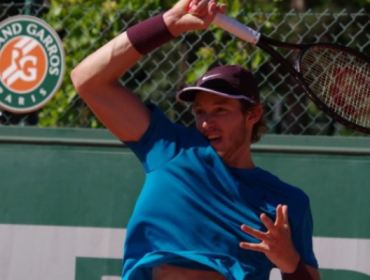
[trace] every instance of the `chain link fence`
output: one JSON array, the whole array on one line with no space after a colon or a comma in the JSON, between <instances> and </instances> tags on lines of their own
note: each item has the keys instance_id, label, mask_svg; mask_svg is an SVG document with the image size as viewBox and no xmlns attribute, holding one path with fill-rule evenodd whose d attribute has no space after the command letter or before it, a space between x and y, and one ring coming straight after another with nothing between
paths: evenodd
<instances>
[{"instance_id":1,"label":"chain link fence","mask_svg":"<svg viewBox=\"0 0 370 280\"><path fill-rule=\"evenodd\" d=\"M142 58L122 79L123 84L140 95L143 100L153 102L159 105L174 122L193 126L193 117L188 107L175 101L174 96L179 89L194 82L210 66L229 64L238 64L253 70L260 82L261 93L264 101L264 111L270 127L270 133L277 134L318 135L361 135L338 124L321 112L297 86L290 75L256 47L241 41L216 27L206 31L189 32ZM69 77L71 70L85 57L133 24L159 13L161 10L134 10L117 6L116 2L107 1L98 6L87 2L82 5L54 6L49 4L21 3L0 4L0 20L19 14L30 14L42 18L54 28L63 41L66 58L66 72L63 84L51 102L39 111L24 115L17 115L0 109L0 125L55 127L82 128L93 128L104 127L75 92ZM352 12L345 10L334 13L328 10L318 13L311 11L298 13L293 10L285 13L243 12L230 15L271 37L284 41L308 43L321 42L339 43L370 55L370 14L363 10ZM294 52L282 50L284 56L294 61Z\"/></svg>"}]
</instances>

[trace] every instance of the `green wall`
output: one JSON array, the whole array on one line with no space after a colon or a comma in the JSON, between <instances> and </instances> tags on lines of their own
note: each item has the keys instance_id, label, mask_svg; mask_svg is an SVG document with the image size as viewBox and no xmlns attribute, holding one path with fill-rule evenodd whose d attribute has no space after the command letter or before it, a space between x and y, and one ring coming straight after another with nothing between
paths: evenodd
<instances>
[{"instance_id":1,"label":"green wall","mask_svg":"<svg viewBox=\"0 0 370 280\"><path fill-rule=\"evenodd\" d=\"M108 228L125 228L136 198L141 188L144 174L141 166L130 150L126 148L106 130L45 129L35 128L0 127L0 168L1 172L0 191L0 224ZM262 142L253 146L254 159L258 165L276 174L284 180L301 188L310 196L315 225L314 236L323 237L370 239L370 138L352 138L285 136L266 136ZM352 272L338 273L338 270L323 270L324 279L341 279ZM363 274L352 274L351 279L370 279ZM77 279L84 279L79 268ZM107 267L117 267L116 259L115 264Z\"/></svg>"}]
</instances>

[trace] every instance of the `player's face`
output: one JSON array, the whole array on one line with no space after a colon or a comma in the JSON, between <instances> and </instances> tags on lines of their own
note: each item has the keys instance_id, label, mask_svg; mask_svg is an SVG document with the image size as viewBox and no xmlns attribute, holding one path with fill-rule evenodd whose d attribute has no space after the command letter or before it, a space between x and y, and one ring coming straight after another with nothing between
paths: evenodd
<instances>
[{"instance_id":1,"label":"player's face","mask_svg":"<svg viewBox=\"0 0 370 280\"><path fill-rule=\"evenodd\" d=\"M253 124L248 119L248 114L243 114L239 100L228 98L205 92L201 92L197 94L193 104L193 111L195 116L197 129L201 132L221 158L229 165L234 165L250 151L251 135Z\"/></svg>"}]
</instances>

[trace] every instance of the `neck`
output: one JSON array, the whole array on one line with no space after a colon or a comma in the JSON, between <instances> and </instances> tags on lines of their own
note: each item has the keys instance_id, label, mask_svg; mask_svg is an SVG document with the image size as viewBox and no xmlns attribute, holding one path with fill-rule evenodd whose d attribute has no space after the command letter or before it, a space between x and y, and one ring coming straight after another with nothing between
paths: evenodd
<instances>
[{"instance_id":1,"label":"neck","mask_svg":"<svg viewBox=\"0 0 370 280\"><path fill-rule=\"evenodd\" d=\"M243 160L243 162L226 162L225 160L225 164L230 167L242 169L252 169L256 168L256 167L252 160Z\"/></svg>"},{"instance_id":2,"label":"neck","mask_svg":"<svg viewBox=\"0 0 370 280\"><path fill-rule=\"evenodd\" d=\"M234 153L233 155L229 157L225 156L220 156L226 165L230 167L244 169L252 169L256 168L251 155L250 148L249 148L239 153Z\"/></svg>"}]
</instances>

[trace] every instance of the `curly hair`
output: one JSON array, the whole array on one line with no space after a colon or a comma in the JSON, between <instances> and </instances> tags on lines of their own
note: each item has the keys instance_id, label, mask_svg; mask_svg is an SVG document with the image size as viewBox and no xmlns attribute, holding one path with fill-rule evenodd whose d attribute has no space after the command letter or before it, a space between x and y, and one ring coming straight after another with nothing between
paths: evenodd
<instances>
[{"instance_id":1,"label":"curly hair","mask_svg":"<svg viewBox=\"0 0 370 280\"><path fill-rule=\"evenodd\" d=\"M263 134L264 135L269 129L267 124L267 120L263 113L262 114L260 118L257 123L255 123L253 127L251 139L251 143L255 143L259 141ZM246 100L240 99L241 109L244 114L245 114L250 111L253 107L260 106L258 105L254 105L247 101Z\"/></svg>"}]
</instances>

